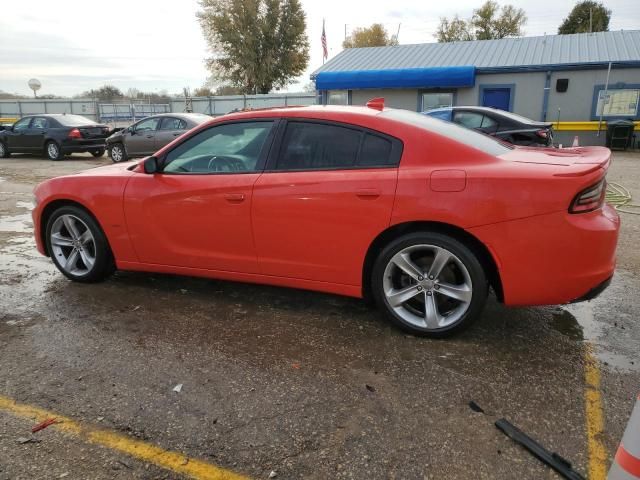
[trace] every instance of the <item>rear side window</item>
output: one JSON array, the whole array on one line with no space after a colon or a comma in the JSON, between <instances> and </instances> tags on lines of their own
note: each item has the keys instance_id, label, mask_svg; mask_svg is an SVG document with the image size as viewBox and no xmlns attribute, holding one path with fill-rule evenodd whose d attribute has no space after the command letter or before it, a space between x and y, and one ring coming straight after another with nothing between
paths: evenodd
<instances>
[{"instance_id":1,"label":"rear side window","mask_svg":"<svg viewBox=\"0 0 640 480\"><path fill-rule=\"evenodd\" d=\"M455 112L454 118L454 122L464 126L468 128L479 128L482 126L483 118L483 114L472 112Z\"/></svg>"},{"instance_id":2,"label":"rear side window","mask_svg":"<svg viewBox=\"0 0 640 480\"><path fill-rule=\"evenodd\" d=\"M358 163L359 166L382 166L395 164L395 158L392 157L392 142L389 140L376 135L369 134L365 134Z\"/></svg>"},{"instance_id":3,"label":"rear side window","mask_svg":"<svg viewBox=\"0 0 640 480\"><path fill-rule=\"evenodd\" d=\"M410 125L421 128L430 132L447 137L453 140L491 155L496 156L506 154L514 148L513 146L508 146L492 137L467 128L462 127L454 123L446 122L413 112L405 110L393 109L382 111L380 115Z\"/></svg>"},{"instance_id":4,"label":"rear side window","mask_svg":"<svg viewBox=\"0 0 640 480\"><path fill-rule=\"evenodd\" d=\"M163 118L160 126L160 130L181 130L186 129L187 125L185 121L181 119L172 117Z\"/></svg>"},{"instance_id":5,"label":"rear side window","mask_svg":"<svg viewBox=\"0 0 640 480\"><path fill-rule=\"evenodd\" d=\"M282 145L276 166L276 170L310 170L355 167L361 139L363 133L359 130L338 126L305 122L288 122Z\"/></svg>"}]
</instances>

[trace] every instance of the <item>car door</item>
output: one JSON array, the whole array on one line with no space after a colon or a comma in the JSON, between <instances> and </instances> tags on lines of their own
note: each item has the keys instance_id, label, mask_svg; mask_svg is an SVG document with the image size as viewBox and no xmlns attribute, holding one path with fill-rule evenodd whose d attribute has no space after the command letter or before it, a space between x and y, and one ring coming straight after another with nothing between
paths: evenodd
<instances>
[{"instance_id":1,"label":"car door","mask_svg":"<svg viewBox=\"0 0 640 480\"><path fill-rule=\"evenodd\" d=\"M154 141L154 147L155 151L160 149L184 133L187 128L187 122L183 119L175 117L163 117L156 131Z\"/></svg>"},{"instance_id":2,"label":"car door","mask_svg":"<svg viewBox=\"0 0 640 480\"><path fill-rule=\"evenodd\" d=\"M27 135L32 118L33 117L27 117L19 120L14 124L11 130L7 132L7 142L9 150L15 152L22 152L29 151L28 148Z\"/></svg>"},{"instance_id":3,"label":"car door","mask_svg":"<svg viewBox=\"0 0 640 480\"><path fill-rule=\"evenodd\" d=\"M282 128L283 132L275 146L267 169L254 185L252 215L254 235L261 274L349 285L360 285L364 258L367 250L374 238L389 225L397 180L397 167L401 157L402 145L401 141L379 133L339 123L295 120L289 120Z\"/></svg>"},{"instance_id":4,"label":"car door","mask_svg":"<svg viewBox=\"0 0 640 480\"><path fill-rule=\"evenodd\" d=\"M29 127L26 131L24 136L25 148L31 151L44 151L44 139L49 127L49 120L44 117L34 117Z\"/></svg>"},{"instance_id":5,"label":"car door","mask_svg":"<svg viewBox=\"0 0 640 480\"><path fill-rule=\"evenodd\" d=\"M257 273L258 269L250 218L253 186L263 169L267 151L272 139L274 120L254 120L214 125L187 138L160 159L164 166L159 174L136 173L128 182L125 193L125 214L130 237L139 259L143 263L232 272Z\"/></svg>"},{"instance_id":6,"label":"car door","mask_svg":"<svg viewBox=\"0 0 640 480\"><path fill-rule=\"evenodd\" d=\"M160 117L152 117L143 120L131 126L130 130L125 139L125 144L127 152L129 156L140 156L149 155L155 152L155 136Z\"/></svg>"}]
</instances>

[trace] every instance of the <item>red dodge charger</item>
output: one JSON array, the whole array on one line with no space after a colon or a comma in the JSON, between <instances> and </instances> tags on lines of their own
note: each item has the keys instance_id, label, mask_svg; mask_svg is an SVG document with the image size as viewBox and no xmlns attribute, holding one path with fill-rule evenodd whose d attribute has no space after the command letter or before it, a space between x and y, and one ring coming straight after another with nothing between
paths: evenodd
<instances>
[{"instance_id":1,"label":"red dodge charger","mask_svg":"<svg viewBox=\"0 0 640 480\"><path fill-rule=\"evenodd\" d=\"M592 298L607 286L614 271L619 219L615 211L603 202L610 151L599 147L552 149L515 147L458 126L412 112L384 108L382 98L361 107L298 107L242 112L214 119L192 130L140 163L117 164L45 181L37 187L33 215L37 245L70 280L96 283L117 269L179 274L285 286L373 299L392 323L414 334L441 337L462 330L480 316L490 287L505 305L560 304Z\"/></svg>"}]
</instances>

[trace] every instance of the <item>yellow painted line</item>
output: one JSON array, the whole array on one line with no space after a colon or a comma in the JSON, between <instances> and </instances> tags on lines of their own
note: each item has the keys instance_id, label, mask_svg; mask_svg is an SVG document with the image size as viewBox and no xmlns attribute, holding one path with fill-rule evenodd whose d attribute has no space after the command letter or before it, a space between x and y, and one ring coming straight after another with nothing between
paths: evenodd
<instances>
[{"instance_id":1,"label":"yellow painted line","mask_svg":"<svg viewBox=\"0 0 640 480\"><path fill-rule=\"evenodd\" d=\"M100 445L174 472L199 480L248 480L248 478L212 464L188 457L180 453L165 450L157 446L110 431L94 427L37 407L18 403L11 399L0 395L0 411L4 411L15 416L40 422L48 418L56 418L59 422L50 427L82 438L94 444Z\"/></svg>"},{"instance_id":2,"label":"yellow painted line","mask_svg":"<svg viewBox=\"0 0 640 480\"><path fill-rule=\"evenodd\" d=\"M599 121L565 121L563 122L552 122L554 130L561 131L597 131L599 126ZM607 122L603 120L601 127L601 131L606 131L607 126ZM640 128L640 122L634 122L636 129Z\"/></svg>"},{"instance_id":3,"label":"yellow painted line","mask_svg":"<svg viewBox=\"0 0 640 480\"><path fill-rule=\"evenodd\" d=\"M587 437L588 453L588 478L591 480L605 480L607 476L607 472L608 456L606 448L603 443L604 427L604 419L602 401L600 389L601 376L597 361L594 357L592 351L592 346L586 343L585 350L585 410Z\"/></svg>"}]
</instances>

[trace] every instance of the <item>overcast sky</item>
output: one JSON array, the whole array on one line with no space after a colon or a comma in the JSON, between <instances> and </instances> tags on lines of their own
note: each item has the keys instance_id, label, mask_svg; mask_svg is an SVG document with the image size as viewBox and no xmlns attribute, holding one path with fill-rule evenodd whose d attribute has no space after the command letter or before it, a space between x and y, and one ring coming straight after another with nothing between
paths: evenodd
<instances>
[{"instance_id":1,"label":"overcast sky","mask_svg":"<svg viewBox=\"0 0 640 480\"><path fill-rule=\"evenodd\" d=\"M0 18L0 90L30 95L27 80L34 77L42 81L42 94L71 95L109 83L125 91L131 87L146 91L168 90L170 94L180 92L185 85L195 89L205 82L207 75L203 60L207 55L207 48L195 16L199 8L197 0L164 1L158 0L112 0L108 2L91 0L31 0L27 1L3 0ZM382 23L394 34L400 24L400 44L433 42L439 17L457 14L464 18L470 17L472 12L483 0L454 0L437 2L421 0L301 0L307 15L307 30L312 51L308 72L288 89L296 91L308 82L309 74L323 63L320 40L323 16L325 17L330 58L340 52L346 25L348 30L376 22ZM526 0L510 2L525 10L529 19L524 29L527 36L556 33L558 26L576 2L564 0ZM613 11L610 30L640 29L640 8L637 0L605 0L605 4Z\"/></svg>"}]
</instances>

